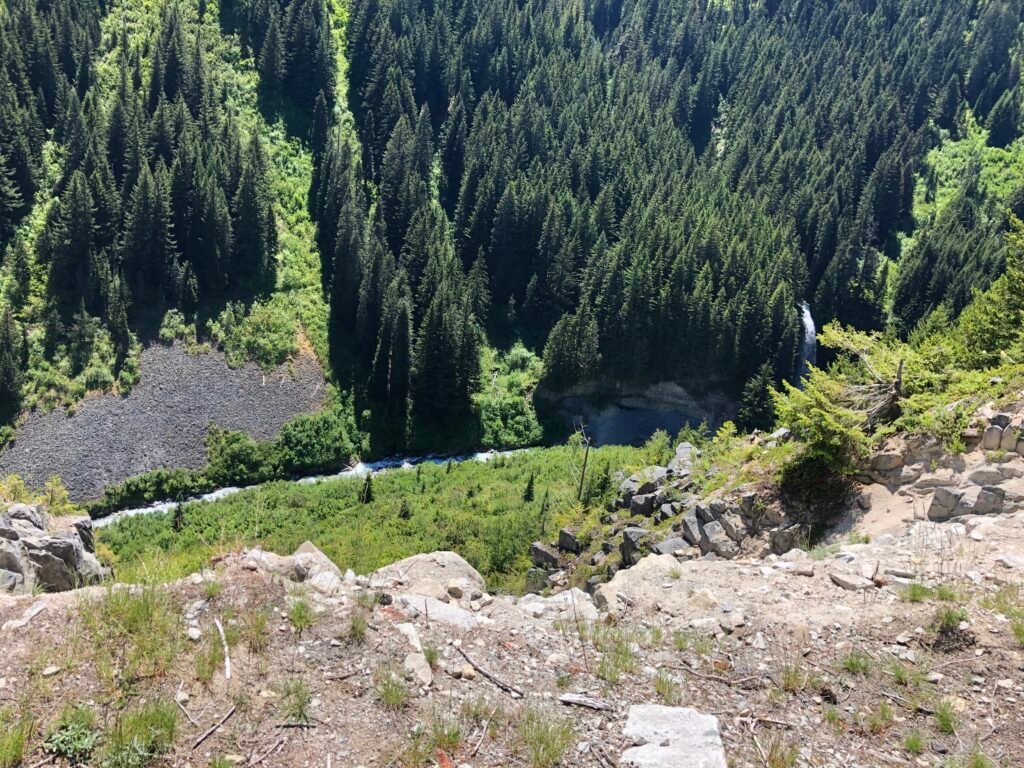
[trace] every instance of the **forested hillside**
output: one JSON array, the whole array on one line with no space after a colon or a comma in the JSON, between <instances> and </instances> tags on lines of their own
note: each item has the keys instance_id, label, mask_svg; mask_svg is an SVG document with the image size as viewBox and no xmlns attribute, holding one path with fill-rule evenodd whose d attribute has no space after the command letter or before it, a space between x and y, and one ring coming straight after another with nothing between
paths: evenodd
<instances>
[{"instance_id":1,"label":"forested hillside","mask_svg":"<svg viewBox=\"0 0 1024 768\"><path fill-rule=\"evenodd\" d=\"M935 312L953 318L1004 270L1007 208L1024 214L1024 142L1021 135L1021 1L1013 0L707 2L700 0L188 0L159 5L141 0L9 0L0 12L0 419L11 421L20 409L71 403L91 390L128 389L137 378L138 347L162 339L219 345L233 361L285 362L307 338L339 387L332 410L370 433L378 450L443 443L523 444L541 438L531 399L537 379L552 393L586 382L643 384L670 380L744 400L751 427L766 419L767 386L795 377L802 340L799 305L808 302L816 319L905 336Z\"/></svg>"}]
</instances>

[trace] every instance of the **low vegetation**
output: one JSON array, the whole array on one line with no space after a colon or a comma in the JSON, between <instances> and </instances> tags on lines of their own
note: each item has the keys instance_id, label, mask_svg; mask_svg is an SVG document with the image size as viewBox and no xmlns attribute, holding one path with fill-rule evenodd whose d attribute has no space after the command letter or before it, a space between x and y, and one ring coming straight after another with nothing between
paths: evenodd
<instances>
[{"instance_id":1,"label":"low vegetation","mask_svg":"<svg viewBox=\"0 0 1024 768\"><path fill-rule=\"evenodd\" d=\"M584 452L572 445L496 457L486 463L421 464L413 470L393 470L373 478L372 497L366 501L362 479L340 479L313 485L274 483L211 503L187 505L175 513L134 517L102 530L100 541L112 551L116 576L129 581L146 572L158 571L166 578L180 577L199 569L213 555L248 544L290 554L305 540L313 538L333 561L362 573L418 552L447 549L459 552L496 587L515 588L529 567L528 552L530 541L553 537L560 526L570 522L597 525L598 512L614 491L611 467L640 468L639 449L610 447L590 451L582 504L576 501Z\"/></svg>"}]
</instances>

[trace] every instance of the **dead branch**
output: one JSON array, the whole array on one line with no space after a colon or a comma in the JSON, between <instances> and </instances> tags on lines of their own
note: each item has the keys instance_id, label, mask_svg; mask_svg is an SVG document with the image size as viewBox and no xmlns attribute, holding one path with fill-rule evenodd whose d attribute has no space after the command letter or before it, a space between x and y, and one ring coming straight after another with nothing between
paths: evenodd
<instances>
[{"instance_id":1,"label":"dead branch","mask_svg":"<svg viewBox=\"0 0 1024 768\"><path fill-rule=\"evenodd\" d=\"M524 693L519 689L501 680L482 668L468 656L461 647L456 646L456 649L465 660L478 672L484 677L501 689L507 692L514 697L519 698L524 698Z\"/></svg>"},{"instance_id":2,"label":"dead branch","mask_svg":"<svg viewBox=\"0 0 1024 768\"><path fill-rule=\"evenodd\" d=\"M610 701L595 697L579 694L568 693L560 696L559 700L562 704L570 706L576 706L599 711L609 711L614 709L614 705Z\"/></svg>"},{"instance_id":3,"label":"dead branch","mask_svg":"<svg viewBox=\"0 0 1024 768\"><path fill-rule=\"evenodd\" d=\"M219 619L215 618L214 622L220 636L222 642L225 662L225 680L231 680L231 664L228 645L223 627Z\"/></svg>"},{"instance_id":4,"label":"dead branch","mask_svg":"<svg viewBox=\"0 0 1024 768\"><path fill-rule=\"evenodd\" d=\"M199 737L193 744L191 748L193 751L197 748L226 722L236 711L236 706L232 706L230 710L216 723Z\"/></svg>"}]
</instances>

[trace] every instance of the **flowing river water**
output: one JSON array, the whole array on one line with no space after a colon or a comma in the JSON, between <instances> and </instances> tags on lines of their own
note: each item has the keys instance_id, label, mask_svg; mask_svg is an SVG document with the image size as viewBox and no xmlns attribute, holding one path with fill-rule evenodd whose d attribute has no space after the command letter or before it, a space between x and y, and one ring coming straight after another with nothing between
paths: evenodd
<instances>
[{"instance_id":1,"label":"flowing river water","mask_svg":"<svg viewBox=\"0 0 1024 768\"><path fill-rule=\"evenodd\" d=\"M337 473L325 475L310 476L291 481L300 485L316 484L321 482L339 479L360 478L391 470L410 470L419 464L433 464L460 463L470 461L487 462L499 456L508 456L528 449L509 451L491 451L455 456L409 456L393 457L365 463L360 462ZM209 493L193 497L180 501L168 501L158 502L145 506L121 510L93 521L93 527L103 528L126 518L141 515L169 512L184 504L211 502L248 490L259 488L259 484L245 487L228 487L217 489Z\"/></svg>"}]
</instances>

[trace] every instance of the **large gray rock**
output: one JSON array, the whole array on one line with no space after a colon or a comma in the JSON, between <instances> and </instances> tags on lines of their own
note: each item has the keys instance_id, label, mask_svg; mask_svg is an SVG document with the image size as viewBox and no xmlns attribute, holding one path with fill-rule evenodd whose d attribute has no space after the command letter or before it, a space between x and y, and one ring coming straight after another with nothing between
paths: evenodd
<instances>
[{"instance_id":1,"label":"large gray rock","mask_svg":"<svg viewBox=\"0 0 1024 768\"><path fill-rule=\"evenodd\" d=\"M652 551L657 554L671 555L678 551L687 549L690 545L682 537L676 536L670 536L652 547Z\"/></svg>"},{"instance_id":2,"label":"large gray rock","mask_svg":"<svg viewBox=\"0 0 1024 768\"><path fill-rule=\"evenodd\" d=\"M960 498L957 508L957 516L970 514L981 515L989 515L1002 513L1005 494L1005 490L997 486L988 486L983 488L973 487L966 490Z\"/></svg>"},{"instance_id":3,"label":"large gray rock","mask_svg":"<svg viewBox=\"0 0 1024 768\"><path fill-rule=\"evenodd\" d=\"M581 554L582 547L578 537L578 533L577 529L563 528L559 531L558 545L559 549L576 554Z\"/></svg>"},{"instance_id":4,"label":"large gray rock","mask_svg":"<svg viewBox=\"0 0 1024 768\"><path fill-rule=\"evenodd\" d=\"M683 442L676 447L675 456L668 464L668 469L678 476L688 475L692 471L693 461L700 453L693 445L688 442Z\"/></svg>"},{"instance_id":5,"label":"large gray rock","mask_svg":"<svg viewBox=\"0 0 1024 768\"><path fill-rule=\"evenodd\" d=\"M656 504L659 500L659 493L650 493L648 494L636 494L631 497L629 507L631 515L638 516L650 517L653 513Z\"/></svg>"},{"instance_id":6,"label":"large gray rock","mask_svg":"<svg viewBox=\"0 0 1024 768\"><path fill-rule=\"evenodd\" d=\"M1012 426L1008 426L1004 428L999 447L1001 451L1014 452L1018 441L1019 434L1019 430Z\"/></svg>"},{"instance_id":7,"label":"large gray rock","mask_svg":"<svg viewBox=\"0 0 1024 768\"><path fill-rule=\"evenodd\" d=\"M36 531L41 532L45 531L47 523L47 516L44 510L38 505L34 505L19 503L9 505L6 515L13 521L20 521L25 523Z\"/></svg>"},{"instance_id":8,"label":"large gray rock","mask_svg":"<svg viewBox=\"0 0 1024 768\"><path fill-rule=\"evenodd\" d=\"M870 465L873 470L882 472L891 471L903 466L905 462L903 453L892 451L877 453L871 459Z\"/></svg>"},{"instance_id":9,"label":"large gray rock","mask_svg":"<svg viewBox=\"0 0 1024 768\"><path fill-rule=\"evenodd\" d=\"M645 704L631 706L623 732L625 739L635 745L624 751L619 762L623 768L728 768L717 717L688 708Z\"/></svg>"},{"instance_id":10,"label":"large gray rock","mask_svg":"<svg viewBox=\"0 0 1024 768\"><path fill-rule=\"evenodd\" d=\"M623 532L623 537L620 547L620 552L622 561L625 566L635 565L646 552L649 547L651 534L643 528L635 527L627 527Z\"/></svg>"},{"instance_id":11,"label":"large gray rock","mask_svg":"<svg viewBox=\"0 0 1024 768\"><path fill-rule=\"evenodd\" d=\"M694 508L689 508L683 515L680 522L680 532L685 540L692 545L698 545L701 537L700 523Z\"/></svg>"},{"instance_id":12,"label":"large gray rock","mask_svg":"<svg viewBox=\"0 0 1024 768\"><path fill-rule=\"evenodd\" d=\"M370 586L376 589L389 589L401 587L404 591L433 597L444 600L451 587L456 586L466 596L472 599L481 595L486 583L479 572L457 553L449 551L436 551L412 556L386 566L370 575Z\"/></svg>"},{"instance_id":13,"label":"large gray rock","mask_svg":"<svg viewBox=\"0 0 1024 768\"><path fill-rule=\"evenodd\" d=\"M23 545L17 540L12 541L0 538L0 569L24 575L25 566L24 561L25 554Z\"/></svg>"},{"instance_id":14,"label":"large gray rock","mask_svg":"<svg viewBox=\"0 0 1024 768\"><path fill-rule=\"evenodd\" d=\"M92 553L93 543L91 522L86 518L62 518L52 524L44 508L38 505L12 504L0 516L0 571L3 575L0 591L27 592L37 588L49 591L65 591L99 582L108 574Z\"/></svg>"},{"instance_id":15,"label":"large gray rock","mask_svg":"<svg viewBox=\"0 0 1024 768\"><path fill-rule=\"evenodd\" d=\"M938 522L945 521L957 515L957 511L960 500L963 495L963 491L948 487L937 487L934 492L928 512L928 517L931 521Z\"/></svg>"},{"instance_id":16,"label":"large gray rock","mask_svg":"<svg viewBox=\"0 0 1024 768\"><path fill-rule=\"evenodd\" d=\"M560 567L560 561L558 553L548 545L536 540L530 547L530 555L532 563L538 568L547 569L556 569Z\"/></svg>"},{"instance_id":17,"label":"large gray rock","mask_svg":"<svg viewBox=\"0 0 1024 768\"><path fill-rule=\"evenodd\" d=\"M728 536L734 541L738 543L742 541L747 535L747 528L741 516L736 511L729 511L721 515L718 521Z\"/></svg>"},{"instance_id":18,"label":"large gray rock","mask_svg":"<svg viewBox=\"0 0 1024 768\"><path fill-rule=\"evenodd\" d=\"M723 558L730 559L736 556L739 552L739 546L726 533L721 523L717 521L712 521L703 525L701 538L699 544L702 553L707 554L711 552Z\"/></svg>"},{"instance_id":19,"label":"large gray rock","mask_svg":"<svg viewBox=\"0 0 1024 768\"><path fill-rule=\"evenodd\" d=\"M1003 477L997 466L990 464L984 464L971 472L968 476L968 481L972 484L980 486L984 486L1002 483Z\"/></svg>"},{"instance_id":20,"label":"large gray rock","mask_svg":"<svg viewBox=\"0 0 1024 768\"><path fill-rule=\"evenodd\" d=\"M984 431L982 439L982 446L984 450L995 450L999 449L1002 438L1003 428L994 424L990 424Z\"/></svg>"}]
</instances>

